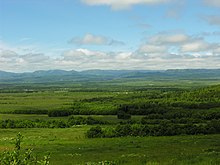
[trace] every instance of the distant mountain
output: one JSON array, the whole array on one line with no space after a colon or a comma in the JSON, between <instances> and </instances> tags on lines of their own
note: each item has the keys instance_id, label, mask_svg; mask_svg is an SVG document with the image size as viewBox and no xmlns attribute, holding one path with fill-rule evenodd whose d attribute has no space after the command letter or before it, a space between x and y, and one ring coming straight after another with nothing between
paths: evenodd
<instances>
[{"instance_id":1,"label":"distant mountain","mask_svg":"<svg viewBox=\"0 0 220 165\"><path fill-rule=\"evenodd\" d=\"M10 72L1 71L0 72L0 79L5 78L11 78L19 74Z\"/></svg>"},{"instance_id":2,"label":"distant mountain","mask_svg":"<svg viewBox=\"0 0 220 165\"><path fill-rule=\"evenodd\" d=\"M78 72L76 71L72 71L58 70L39 70L37 71L36 71L32 73L31 74L35 76L46 76L51 75L49 76L56 75L67 75L78 74Z\"/></svg>"},{"instance_id":3,"label":"distant mountain","mask_svg":"<svg viewBox=\"0 0 220 165\"><path fill-rule=\"evenodd\" d=\"M219 78L220 76L220 69L171 69L164 72L168 75L172 75L177 77L188 78L197 78L201 79L206 78Z\"/></svg>"},{"instance_id":4,"label":"distant mountain","mask_svg":"<svg viewBox=\"0 0 220 165\"><path fill-rule=\"evenodd\" d=\"M220 69L170 69L166 70L166 72L175 73L215 73L213 72L218 73L220 72Z\"/></svg>"},{"instance_id":5,"label":"distant mountain","mask_svg":"<svg viewBox=\"0 0 220 165\"><path fill-rule=\"evenodd\" d=\"M127 76L129 77L133 75L136 75L134 76L145 74L158 72L156 70L150 71L152 70L87 70L85 71L81 71L80 74L89 75L104 76L119 77L127 77Z\"/></svg>"},{"instance_id":6,"label":"distant mountain","mask_svg":"<svg viewBox=\"0 0 220 165\"><path fill-rule=\"evenodd\" d=\"M139 78L151 80L170 79L220 79L220 69L170 69L168 70L91 70L79 71L70 70L72 71L58 70L39 70L34 72L16 73L0 71L0 82L26 83L34 83L55 82L65 82L63 81L72 82L95 81L102 81L114 79L128 79Z\"/></svg>"}]
</instances>

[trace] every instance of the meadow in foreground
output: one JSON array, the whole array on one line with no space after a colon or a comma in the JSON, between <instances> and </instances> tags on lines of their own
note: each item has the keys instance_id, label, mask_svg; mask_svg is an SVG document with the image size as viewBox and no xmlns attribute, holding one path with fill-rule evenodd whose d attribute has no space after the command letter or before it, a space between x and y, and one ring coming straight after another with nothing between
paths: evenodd
<instances>
[{"instance_id":1,"label":"meadow in foreground","mask_svg":"<svg viewBox=\"0 0 220 165\"><path fill-rule=\"evenodd\" d=\"M85 133L89 128L89 126L77 126L73 128L57 129L4 129L0 130L0 147L1 152L5 150L10 150L13 146L12 142L17 133L20 132L24 137L22 144L23 149L33 148L35 153L40 156L50 153L51 155L50 163L55 165L64 164L88 164L97 163L103 161L109 161L116 164L129 164L133 165L142 164L155 164L168 165L177 164L218 165L220 162L220 142L219 144L220 135L203 135L162 137L133 137L111 138L99 138L89 139L85 137Z\"/></svg>"}]
</instances>

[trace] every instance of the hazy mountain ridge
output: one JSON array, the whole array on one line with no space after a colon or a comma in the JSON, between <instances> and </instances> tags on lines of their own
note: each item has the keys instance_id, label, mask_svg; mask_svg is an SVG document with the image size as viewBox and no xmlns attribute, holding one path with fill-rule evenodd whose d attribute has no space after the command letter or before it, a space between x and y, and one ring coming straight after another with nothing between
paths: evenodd
<instances>
[{"instance_id":1,"label":"hazy mountain ridge","mask_svg":"<svg viewBox=\"0 0 220 165\"><path fill-rule=\"evenodd\" d=\"M73 81L96 80L107 80L125 78L135 78L158 79L212 79L220 79L220 69L171 69L167 70L92 70L78 71L70 70L72 71L60 70L40 70L32 72L16 73L10 72L0 71L0 82L5 82L9 81L18 82L38 82L67 81Z\"/></svg>"}]
</instances>

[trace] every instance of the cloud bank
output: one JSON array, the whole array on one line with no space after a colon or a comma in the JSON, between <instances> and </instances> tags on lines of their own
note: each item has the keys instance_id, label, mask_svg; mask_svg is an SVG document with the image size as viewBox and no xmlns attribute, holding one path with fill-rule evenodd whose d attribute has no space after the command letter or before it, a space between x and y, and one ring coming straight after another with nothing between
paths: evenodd
<instances>
[{"instance_id":1,"label":"cloud bank","mask_svg":"<svg viewBox=\"0 0 220 165\"><path fill-rule=\"evenodd\" d=\"M104 45L115 46L122 45L126 44L124 42L113 39L103 36L99 35L87 34L82 37L73 37L69 42L70 44L81 45Z\"/></svg>"},{"instance_id":2,"label":"cloud bank","mask_svg":"<svg viewBox=\"0 0 220 165\"><path fill-rule=\"evenodd\" d=\"M157 69L184 68L220 68L220 44L206 41L203 37L197 37L182 33L163 33L165 32L152 35L135 50L133 51L100 51L83 48L71 49L63 51L63 52L55 57L52 57L43 53L22 53L16 52L17 49L4 46L0 46L0 64L1 62L0 70L13 71L31 71L45 69L57 69L76 70L99 69ZM96 43L100 43L101 39L97 39Z\"/></svg>"},{"instance_id":3,"label":"cloud bank","mask_svg":"<svg viewBox=\"0 0 220 165\"><path fill-rule=\"evenodd\" d=\"M133 6L134 5L153 5L167 3L173 0L80 0L84 3L88 5L93 5L91 6L97 5L95 6L100 5L104 5L109 6L113 9L116 10L127 9Z\"/></svg>"}]
</instances>

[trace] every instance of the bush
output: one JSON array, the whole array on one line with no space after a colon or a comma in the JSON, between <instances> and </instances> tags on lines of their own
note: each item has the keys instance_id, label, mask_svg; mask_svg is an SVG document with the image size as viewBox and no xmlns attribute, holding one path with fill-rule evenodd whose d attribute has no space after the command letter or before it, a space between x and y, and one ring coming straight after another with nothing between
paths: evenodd
<instances>
[{"instance_id":1,"label":"bush","mask_svg":"<svg viewBox=\"0 0 220 165\"><path fill-rule=\"evenodd\" d=\"M115 129L116 135L116 136L120 137L123 136L127 136L132 135L131 125L129 124L125 124L127 125L117 125Z\"/></svg>"},{"instance_id":2,"label":"bush","mask_svg":"<svg viewBox=\"0 0 220 165\"><path fill-rule=\"evenodd\" d=\"M131 119L131 115L123 111L118 111L117 117L119 118L117 119Z\"/></svg>"},{"instance_id":3,"label":"bush","mask_svg":"<svg viewBox=\"0 0 220 165\"><path fill-rule=\"evenodd\" d=\"M93 127L88 130L86 134L87 137L90 138L94 138L103 137L103 131L101 127L99 126L95 126L97 127Z\"/></svg>"},{"instance_id":4,"label":"bush","mask_svg":"<svg viewBox=\"0 0 220 165\"><path fill-rule=\"evenodd\" d=\"M29 165L34 164L45 165L49 165L49 161L50 157L48 154L46 157L45 155L43 160L37 160L36 156L33 155L33 149L29 149L24 153L21 152L21 144L23 137L20 133L17 134L17 138L15 140L15 149L13 151L9 152L5 152L1 155L0 160L0 164L3 165Z\"/></svg>"},{"instance_id":5,"label":"bush","mask_svg":"<svg viewBox=\"0 0 220 165\"><path fill-rule=\"evenodd\" d=\"M104 129L103 133L103 137L112 138L112 137L116 137L116 133L114 129L115 128L109 127L108 127Z\"/></svg>"},{"instance_id":6,"label":"bush","mask_svg":"<svg viewBox=\"0 0 220 165\"><path fill-rule=\"evenodd\" d=\"M48 112L48 116L51 117L60 117L67 116L71 115L71 114L70 110L51 110L49 111Z\"/></svg>"},{"instance_id":7,"label":"bush","mask_svg":"<svg viewBox=\"0 0 220 165\"><path fill-rule=\"evenodd\" d=\"M69 126L78 125L86 125L84 124L90 125L101 124L105 124L108 122L104 122L102 121L89 116L90 117L82 117L80 116L78 117L71 116L69 117L67 122Z\"/></svg>"},{"instance_id":8,"label":"bush","mask_svg":"<svg viewBox=\"0 0 220 165\"><path fill-rule=\"evenodd\" d=\"M14 114L47 114L48 112L48 110L36 109L26 109L22 110L17 110L11 112Z\"/></svg>"},{"instance_id":9,"label":"bush","mask_svg":"<svg viewBox=\"0 0 220 165\"><path fill-rule=\"evenodd\" d=\"M189 135L204 134L215 134L220 133L219 128L219 121L215 120L216 121L212 121L209 125L187 124L186 125L174 124L167 121L161 122L160 124L156 125L151 125L151 126L140 124L119 124L114 128L115 127L109 128L105 128L103 131L100 126L93 128L90 129L87 133L87 137L91 138L96 137L114 137L135 136L171 136L185 134Z\"/></svg>"}]
</instances>

